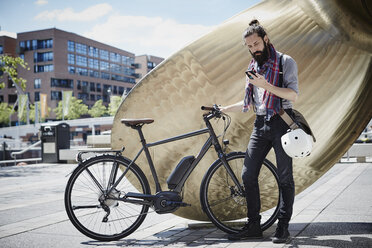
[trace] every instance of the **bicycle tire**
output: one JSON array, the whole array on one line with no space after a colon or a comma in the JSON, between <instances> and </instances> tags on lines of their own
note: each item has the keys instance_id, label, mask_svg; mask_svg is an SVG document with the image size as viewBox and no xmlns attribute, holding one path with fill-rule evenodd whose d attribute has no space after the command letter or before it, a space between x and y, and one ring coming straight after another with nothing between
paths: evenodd
<instances>
[{"instance_id":1,"label":"bicycle tire","mask_svg":"<svg viewBox=\"0 0 372 248\"><path fill-rule=\"evenodd\" d=\"M83 234L93 239L101 241L109 241L118 240L129 235L137 229L143 222L148 212L149 206L126 203L122 201L113 199L105 199L104 205L110 208L110 214L105 223L104 218L107 212L98 200L104 195L102 189L107 189L107 183L115 160L119 166L116 179L123 173L130 163L127 158L104 154L88 159L81 164L75 169L70 177L66 186L64 199L66 212L73 225ZM146 194L150 194L150 188L147 179L141 169L137 165L132 164L127 173L115 189L111 195L116 198L122 198L128 191ZM97 185L100 184L101 188Z\"/></svg>"},{"instance_id":2,"label":"bicycle tire","mask_svg":"<svg viewBox=\"0 0 372 248\"><path fill-rule=\"evenodd\" d=\"M221 160L216 160L210 167L204 176L201 184L200 197L202 208L208 217L216 227L227 233L235 233L240 232L246 221L247 213L246 201L245 196L240 195L235 191L236 187L224 166ZM263 231L271 226L278 218L280 197L281 192L279 186L279 180L275 166L269 160L265 159L259 175L260 194L261 202L261 227ZM239 181L242 186L241 171L244 161L245 153L241 152L236 152L227 154L226 159Z\"/></svg>"}]
</instances>

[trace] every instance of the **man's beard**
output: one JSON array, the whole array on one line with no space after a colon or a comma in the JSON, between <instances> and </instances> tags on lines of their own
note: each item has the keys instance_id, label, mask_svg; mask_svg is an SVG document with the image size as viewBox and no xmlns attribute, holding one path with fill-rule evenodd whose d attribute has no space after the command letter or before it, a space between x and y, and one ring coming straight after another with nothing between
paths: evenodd
<instances>
[{"instance_id":1,"label":"man's beard","mask_svg":"<svg viewBox=\"0 0 372 248\"><path fill-rule=\"evenodd\" d=\"M254 53L250 52L253 57L257 62L259 66L261 66L268 60L269 56L269 49L265 41L264 43L264 47L263 51L257 51Z\"/></svg>"}]
</instances>

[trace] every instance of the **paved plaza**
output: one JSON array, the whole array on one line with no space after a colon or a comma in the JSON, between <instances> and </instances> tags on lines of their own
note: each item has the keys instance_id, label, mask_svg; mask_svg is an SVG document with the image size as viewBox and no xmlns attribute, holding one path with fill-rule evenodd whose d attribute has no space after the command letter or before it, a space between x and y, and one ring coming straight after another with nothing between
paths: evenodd
<instances>
[{"instance_id":1,"label":"paved plaza","mask_svg":"<svg viewBox=\"0 0 372 248\"><path fill-rule=\"evenodd\" d=\"M322 177L315 183L303 192L296 196L293 218L290 225L290 232L293 238L289 244L273 244L270 237L275 233L276 224L264 232L264 240L242 241L234 242L227 240L227 234L218 230L208 223L202 223L178 217L172 214L158 215L153 212L148 215L144 223L136 232L121 240L113 242L100 242L92 240L78 232L68 219L64 209L64 188L68 179L68 175L76 165L68 164L38 164L22 166L0 167L0 247L5 248L30 247L70 247L100 247L104 248L115 247L202 247L316 247L372 247L372 163L339 163L334 166Z\"/></svg>"}]
</instances>

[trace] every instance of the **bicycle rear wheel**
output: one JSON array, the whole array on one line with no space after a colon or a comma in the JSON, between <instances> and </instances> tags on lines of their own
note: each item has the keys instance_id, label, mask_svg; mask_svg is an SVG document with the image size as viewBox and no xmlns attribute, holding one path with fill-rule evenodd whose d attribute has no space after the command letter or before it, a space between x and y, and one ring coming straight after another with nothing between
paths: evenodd
<instances>
[{"instance_id":1,"label":"bicycle rear wheel","mask_svg":"<svg viewBox=\"0 0 372 248\"><path fill-rule=\"evenodd\" d=\"M247 209L245 196L239 193L237 188L220 159L209 168L202 181L200 195L201 204L204 211L212 222L220 229L228 233L236 233L240 231L246 222L247 214ZM261 226L262 230L266 230L276 221L279 210L280 193L277 174L275 166L269 161L265 159L259 175L259 179L261 206ZM244 162L245 153L241 152L229 153L226 158L229 164L240 183L243 187L241 173Z\"/></svg>"},{"instance_id":2,"label":"bicycle rear wheel","mask_svg":"<svg viewBox=\"0 0 372 248\"><path fill-rule=\"evenodd\" d=\"M102 155L87 160L77 167L72 174L67 184L65 192L65 208L69 218L75 227L82 233L91 238L102 241L108 241L117 240L127 236L137 229L145 219L149 206L137 204L127 203L117 199L124 197L127 192L133 192L145 194L150 194L150 190L148 182L142 171L134 164L132 164L125 176L115 188L111 192L108 197L104 197L110 187L109 182L110 174L112 176L116 174L115 178L118 179L128 167L130 161L122 157L117 157L110 155ZM114 170L116 161L119 169Z\"/></svg>"}]
</instances>

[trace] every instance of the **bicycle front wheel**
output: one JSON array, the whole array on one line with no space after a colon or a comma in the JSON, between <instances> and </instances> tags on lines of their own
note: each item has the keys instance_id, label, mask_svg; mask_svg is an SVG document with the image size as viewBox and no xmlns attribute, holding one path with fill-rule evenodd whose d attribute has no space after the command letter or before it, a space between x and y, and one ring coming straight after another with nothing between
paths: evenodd
<instances>
[{"instance_id":1,"label":"bicycle front wheel","mask_svg":"<svg viewBox=\"0 0 372 248\"><path fill-rule=\"evenodd\" d=\"M110 178L118 179L127 169L130 161L124 158L110 155L102 155L87 160L77 167L71 176L67 184L65 192L65 208L69 218L75 227L83 234L91 238L102 241L108 241L117 240L127 236L137 229L145 219L149 206L124 202L122 200L126 193L131 192L146 194L150 194L150 190L148 182L145 176L138 166L133 163L119 184L108 193L112 185L110 185Z\"/></svg>"},{"instance_id":2,"label":"bicycle front wheel","mask_svg":"<svg viewBox=\"0 0 372 248\"><path fill-rule=\"evenodd\" d=\"M220 159L209 168L204 177L201 184L200 198L202 207L204 211L212 222L220 229L228 233L236 233L240 231L246 222L247 214L247 209L245 196L238 192L238 189L231 178ZM262 230L266 230L276 221L279 210L280 193L277 174L275 166L269 161L265 159L258 178L260 190L261 208L261 226ZM229 153L226 158L227 161L240 183L240 185L244 188L241 177L241 173L244 162L245 153L241 152Z\"/></svg>"}]
</instances>

